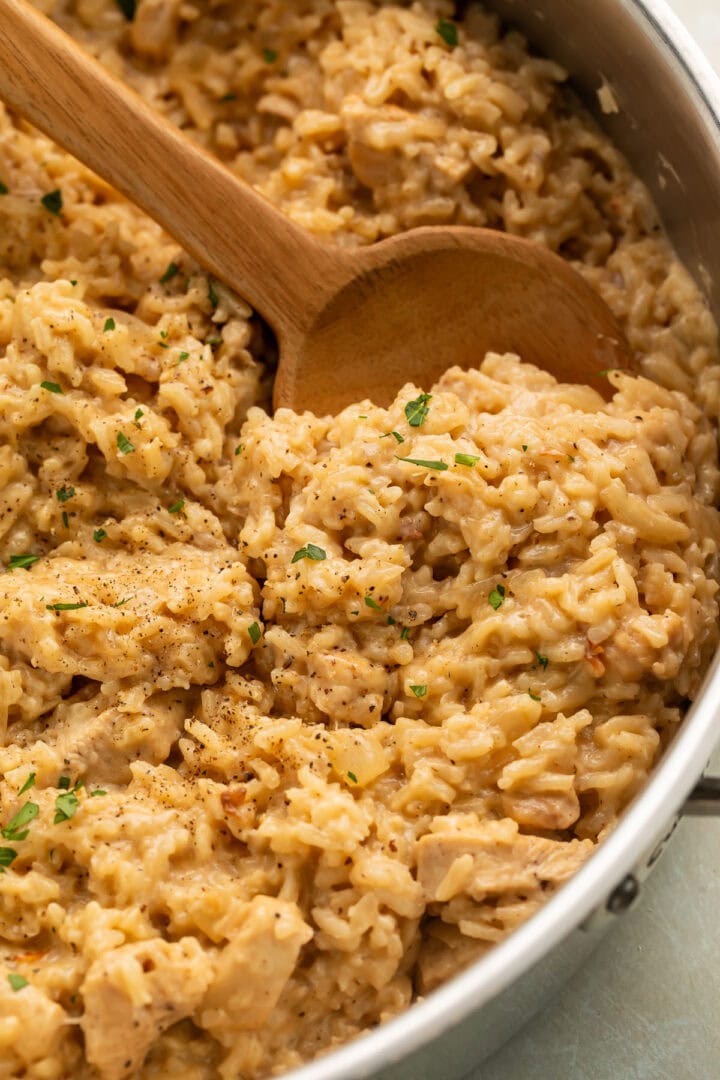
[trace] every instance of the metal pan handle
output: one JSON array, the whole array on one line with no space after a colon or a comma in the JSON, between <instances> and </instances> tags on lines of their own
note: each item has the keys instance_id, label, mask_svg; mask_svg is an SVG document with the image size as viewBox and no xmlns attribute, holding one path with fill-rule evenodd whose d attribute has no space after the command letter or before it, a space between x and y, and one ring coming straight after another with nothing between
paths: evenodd
<instances>
[{"instance_id":1,"label":"metal pan handle","mask_svg":"<svg viewBox=\"0 0 720 1080\"><path fill-rule=\"evenodd\" d=\"M681 811L682 816L720 816L720 777L712 777L704 776L690 794Z\"/></svg>"}]
</instances>

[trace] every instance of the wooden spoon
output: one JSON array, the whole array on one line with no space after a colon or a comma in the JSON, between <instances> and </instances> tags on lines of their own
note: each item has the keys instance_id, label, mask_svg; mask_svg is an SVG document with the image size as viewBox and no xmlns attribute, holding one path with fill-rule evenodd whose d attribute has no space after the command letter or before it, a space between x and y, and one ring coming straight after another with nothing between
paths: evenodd
<instances>
[{"instance_id":1,"label":"wooden spoon","mask_svg":"<svg viewBox=\"0 0 720 1080\"><path fill-rule=\"evenodd\" d=\"M423 227L366 247L342 248L322 243L290 220L153 110L85 53L56 26L21 0L0 0L0 97L144 210L212 274L251 303L270 324L278 337L280 360L274 391L274 405L327 413L366 397L385 406L408 380L426 389L451 365L478 366L487 350L514 352L553 373L560 381L587 382L601 390L608 383L597 375L605 368L633 366L628 345L607 305L567 263L544 248L497 231L464 227Z\"/></svg>"}]
</instances>

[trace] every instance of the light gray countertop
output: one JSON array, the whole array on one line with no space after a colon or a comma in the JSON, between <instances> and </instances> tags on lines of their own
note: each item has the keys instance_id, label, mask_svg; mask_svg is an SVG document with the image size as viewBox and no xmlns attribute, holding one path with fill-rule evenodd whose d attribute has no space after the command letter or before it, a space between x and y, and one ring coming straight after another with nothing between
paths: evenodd
<instances>
[{"instance_id":1,"label":"light gray countertop","mask_svg":"<svg viewBox=\"0 0 720 1080\"><path fill-rule=\"evenodd\" d=\"M720 1080L720 819L684 819L653 875L646 881L643 902L619 920L586 966L580 970L558 998L488 1062L473 1072L467 1080ZM671 4L720 70L720 0L670 0ZM716 755L713 772L720 775L720 754Z\"/></svg>"}]
</instances>

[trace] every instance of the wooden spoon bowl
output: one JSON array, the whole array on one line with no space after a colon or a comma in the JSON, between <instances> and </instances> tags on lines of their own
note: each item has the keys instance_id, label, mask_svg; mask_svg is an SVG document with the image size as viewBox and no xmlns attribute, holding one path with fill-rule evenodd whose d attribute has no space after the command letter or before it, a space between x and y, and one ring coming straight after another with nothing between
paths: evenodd
<instances>
[{"instance_id":1,"label":"wooden spoon bowl","mask_svg":"<svg viewBox=\"0 0 720 1080\"><path fill-rule=\"evenodd\" d=\"M364 397L386 405L408 380L428 389L449 366L477 367L488 350L514 352L563 380L608 388L598 372L611 367L632 367L632 354L610 310L582 277L560 258L531 242L492 230L456 227L420 228L370 246L347 250L318 242L147 106L138 96L110 75L52 23L21 0L2 0L0 7L0 97L148 213L213 275L250 302L276 331L280 349L274 404L326 414Z\"/></svg>"}]
</instances>

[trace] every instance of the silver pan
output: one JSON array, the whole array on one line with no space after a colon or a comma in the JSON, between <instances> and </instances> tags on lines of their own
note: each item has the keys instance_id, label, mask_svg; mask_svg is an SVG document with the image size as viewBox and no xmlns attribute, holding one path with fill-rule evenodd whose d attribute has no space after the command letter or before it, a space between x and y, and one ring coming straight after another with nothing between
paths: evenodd
<instances>
[{"instance_id":1,"label":"silver pan","mask_svg":"<svg viewBox=\"0 0 720 1080\"><path fill-rule=\"evenodd\" d=\"M720 813L720 781L701 777L720 734L720 655L716 657L701 692L648 786L629 808L618 828L586 865L538 914L479 962L395 1020L291 1075L293 1080L455 1080L490 1055L553 994L590 953L615 918L637 900L645 878L662 851L681 813ZM526 32L534 46L566 65L583 97L653 192L671 239L720 316L720 83L705 58L663 0L489 0L489 5ZM619 110L604 117L597 108L597 90L609 85Z\"/></svg>"}]
</instances>

